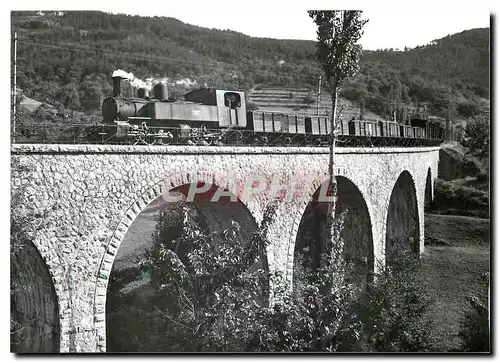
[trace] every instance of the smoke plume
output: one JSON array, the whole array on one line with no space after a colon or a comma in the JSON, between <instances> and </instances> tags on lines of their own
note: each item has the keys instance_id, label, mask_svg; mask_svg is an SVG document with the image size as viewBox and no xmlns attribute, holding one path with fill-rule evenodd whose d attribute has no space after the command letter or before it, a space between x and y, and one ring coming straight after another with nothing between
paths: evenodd
<instances>
[{"instance_id":1,"label":"smoke plume","mask_svg":"<svg viewBox=\"0 0 500 363\"><path fill-rule=\"evenodd\" d=\"M135 77L133 73L129 73L123 70L119 69L113 72L112 77L120 77L125 79L129 81L130 85L135 89L141 88L145 88L149 91L151 91L154 85L158 83L162 83L167 84L168 78L146 78L144 81L137 77Z\"/></svg>"}]
</instances>

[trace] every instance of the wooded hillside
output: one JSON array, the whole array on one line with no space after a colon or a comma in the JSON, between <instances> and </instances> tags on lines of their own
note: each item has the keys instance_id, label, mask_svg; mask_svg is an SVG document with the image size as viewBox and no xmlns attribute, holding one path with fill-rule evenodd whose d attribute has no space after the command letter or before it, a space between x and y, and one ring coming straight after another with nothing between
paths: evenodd
<instances>
[{"instance_id":1,"label":"wooded hillside","mask_svg":"<svg viewBox=\"0 0 500 363\"><path fill-rule=\"evenodd\" d=\"M173 18L117 15L100 12L73 11L65 12L12 12L12 31L18 32L18 86L27 96L54 106L88 114L99 113L101 100L111 93L111 74L116 69L122 69L143 79L149 77L169 77L171 95L179 97L190 88L204 85L249 91L253 86L310 88L315 91L320 70L315 59L315 42L309 41L254 38L236 32L203 28L183 23ZM447 117L451 111L452 117L469 117L489 105L489 28L469 30L437 40L432 44L402 51L384 50L364 52L360 71L355 79L344 86L342 95L356 105L362 105L380 115L386 115L405 104L426 104L431 114Z\"/></svg>"}]
</instances>

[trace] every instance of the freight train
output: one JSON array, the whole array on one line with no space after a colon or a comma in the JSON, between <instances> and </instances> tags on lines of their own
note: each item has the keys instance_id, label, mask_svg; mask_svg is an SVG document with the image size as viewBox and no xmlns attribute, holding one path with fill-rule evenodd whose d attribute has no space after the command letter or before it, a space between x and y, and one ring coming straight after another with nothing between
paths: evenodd
<instances>
[{"instance_id":1,"label":"freight train","mask_svg":"<svg viewBox=\"0 0 500 363\"><path fill-rule=\"evenodd\" d=\"M205 88L195 90L185 94L183 102L169 97L167 86L162 83L157 83L150 94L146 88L138 88L136 97L123 97L121 92L123 77L113 77L113 96L105 99L102 105L103 126L97 134L104 141L124 143L167 144L187 144L218 145L222 144L297 145L328 145L331 126L328 116L311 116L261 111L246 111L245 92ZM344 142L346 146L359 145L389 145L409 145L408 141L412 141L411 145L435 145L440 143L444 136L444 128L438 123L419 118L412 118L410 124L403 124L393 121L356 120L340 121L335 132L340 142Z\"/></svg>"}]
</instances>

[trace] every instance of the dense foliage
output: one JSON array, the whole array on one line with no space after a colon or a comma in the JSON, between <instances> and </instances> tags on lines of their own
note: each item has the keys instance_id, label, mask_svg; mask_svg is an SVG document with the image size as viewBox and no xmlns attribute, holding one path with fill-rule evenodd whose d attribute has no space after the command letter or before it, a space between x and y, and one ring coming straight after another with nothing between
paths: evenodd
<instances>
[{"instance_id":1,"label":"dense foliage","mask_svg":"<svg viewBox=\"0 0 500 363\"><path fill-rule=\"evenodd\" d=\"M423 276L420 257L410 251L396 247L405 245L404 241L394 241L391 256L387 256L387 265L377 277L375 282L368 285L367 290L353 306L362 324L362 337L363 350L381 352L422 352L435 351L438 346L438 339L434 333L436 324L429 314L432 308L433 298L423 280Z\"/></svg>"},{"instance_id":2,"label":"dense foliage","mask_svg":"<svg viewBox=\"0 0 500 363\"><path fill-rule=\"evenodd\" d=\"M140 312L140 316L144 316L143 329L134 332L136 342L132 345L122 343L120 330L136 328L126 324L131 321L129 313L122 305L125 301L131 301L131 297L121 292L125 285L138 277L137 273L126 276L114 276L110 289L112 300L109 307L115 323L111 324L111 328L119 326L110 336L107 351L245 351L248 338L247 328L255 319L254 313L266 308L268 299L267 272L260 267L265 256L265 241L262 237L266 226L245 247L237 238L239 225L233 221L231 229L214 233L208 233L194 207L187 204L175 224L162 210L153 236L154 246L146 253L147 261L142 265L140 274L147 276L149 280L147 287L153 290L152 305Z\"/></svg>"},{"instance_id":3,"label":"dense foliage","mask_svg":"<svg viewBox=\"0 0 500 363\"><path fill-rule=\"evenodd\" d=\"M172 96L181 96L190 86L188 81L196 80L196 84L247 90L258 84L288 87L316 87L318 77L321 72L314 55L316 43L311 41L252 38L236 32L202 28L183 23L175 19L162 17L144 17L84 11L71 11L58 13L12 12L12 31L18 31L18 85L27 96L58 107L90 113L99 111L101 99L111 93L111 73L119 67L140 77L168 77L171 81ZM489 96L489 29L475 29L452 35L427 45L403 51L387 50L365 51L361 63L360 73L343 89L343 96L381 115L392 114L396 109L401 113L404 105L425 103L431 113L444 117L468 117L488 106L483 99Z\"/></svg>"},{"instance_id":4,"label":"dense foliage","mask_svg":"<svg viewBox=\"0 0 500 363\"><path fill-rule=\"evenodd\" d=\"M461 185L453 181L445 181L440 179L436 179L434 185L434 198L431 209L434 213L449 214L472 216L483 218L489 218L490 214L490 204L489 187L485 190L481 190L471 186ZM484 174L480 173L475 179L479 182L483 182Z\"/></svg>"},{"instance_id":5,"label":"dense foliage","mask_svg":"<svg viewBox=\"0 0 500 363\"><path fill-rule=\"evenodd\" d=\"M488 301L483 301L473 294L468 299L471 308L463 313L463 317L460 323L460 331L459 336L462 341L462 350L468 352L490 352L490 318ZM489 288L489 275L484 275L484 282Z\"/></svg>"},{"instance_id":6,"label":"dense foliage","mask_svg":"<svg viewBox=\"0 0 500 363\"><path fill-rule=\"evenodd\" d=\"M363 33L363 28L367 21L361 19L361 11L308 11L309 15L313 19L317 26L317 58L325 75L329 90L333 93L345 80L355 75L359 69L359 62L362 52L361 46L357 44Z\"/></svg>"},{"instance_id":7,"label":"dense foliage","mask_svg":"<svg viewBox=\"0 0 500 363\"><path fill-rule=\"evenodd\" d=\"M489 118L482 116L477 116L469 119L466 126L463 140L461 142L462 145L467 148L468 154L482 158L489 156L490 146L490 135Z\"/></svg>"},{"instance_id":8,"label":"dense foliage","mask_svg":"<svg viewBox=\"0 0 500 363\"><path fill-rule=\"evenodd\" d=\"M195 209L188 206L175 226L167 222L167 216L161 213L154 236L154 244L141 273L111 280L108 296L108 351L255 351L260 352L313 351L433 351L433 324L425 315L432 304L420 277L418 257L401 253L392 259L393 263L381 272L375 281L360 289L342 278L348 268L338 252L342 245L338 234L323 256L319 269L301 271L303 284L288 295L286 281L278 274L270 274L253 262L264 257L266 221L273 217L271 209L264 218L262 228L245 247L236 237L238 225L219 233L206 233ZM143 278L146 274L150 280L132 294L125 287L131 281ZM268 282L273 288L268 300Z\"/></svg>"},{"instance_id":9,"label":"dense foliage","mask_svg":"<svg viewBox=\"0 0 500 363\"><path fill-rule=\"evenodd\" d=\"M366 106L374 111L389 104L393 110L401 114L400 105L412 101L414 106L426 105L430 113L438 116L454 118L458 116L466 118L488 107L482 98L489 98L489 29L474 29L455 34L434 41L430 44L403 51L383 50L372 52L364 52L360 75L345 91L345 97L350 98L348 94L366 99Z\"/></svg>"}]
</instances>

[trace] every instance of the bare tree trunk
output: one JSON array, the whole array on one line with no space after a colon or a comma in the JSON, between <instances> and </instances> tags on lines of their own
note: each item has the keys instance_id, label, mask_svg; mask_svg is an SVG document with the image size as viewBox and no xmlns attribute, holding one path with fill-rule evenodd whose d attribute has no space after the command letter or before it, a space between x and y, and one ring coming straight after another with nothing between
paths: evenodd
<instances>
[{"instance_id":1,"label":"bare tree trunk","mask_svg":"<svg viewBox=\"0 0 500 363\"><path fill-rule=\"evenodd\" d=\"M329 171L329 184L330 198L332 198L334 202L328 202L328 209L326 225L327 231L327 237L326 246L328 246L328 250L326 252L326 256L333 252L329 249L337 249L335 237L335 209L337 197L337 186L336 177L334 172L335 158L335 150L336 134L335 134L337 119L337 109L338 87L334 87L331 94L332 100L332 110L330 135L331 141L330 148ZM329 286L327 286L327 293L331 293L339 287L340 282L338 278ZM337 266L335 266L335 270L337 270Z\"/></svg>"},{"instance_id":2,"label":"bare tree trunk","mask_svg":"<svg viewBox=\"0 0 500 363\"><path fill-rule=\"evenodd\" d=\"M339 88L335 87L332 92L331 96L332 98L332 107L331 126L330 133L331 143L330 147L329 170L329 174L330 186L333 192L333 196L335 197L337 196L336 189L336 179L334 173L334 164L335 148L336 134L335 136L336 122L337 101L338 95L338 89ZM331 202L329 205L329 210L333 208Z\"/></svg>"}]
</instances>

